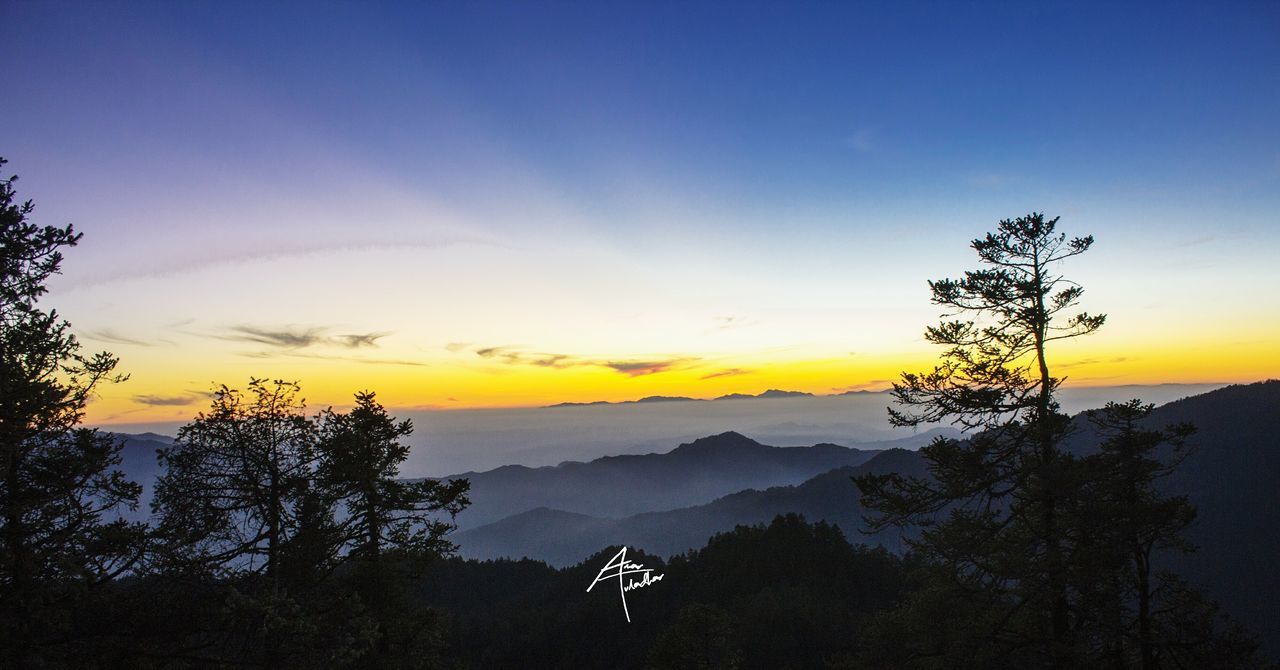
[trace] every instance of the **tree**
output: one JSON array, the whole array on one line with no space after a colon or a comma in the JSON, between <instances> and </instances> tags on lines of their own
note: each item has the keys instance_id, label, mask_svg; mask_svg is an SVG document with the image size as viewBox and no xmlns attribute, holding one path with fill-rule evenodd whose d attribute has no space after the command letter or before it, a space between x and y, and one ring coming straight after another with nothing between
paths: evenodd
<instances>
[{"instance_id":1,"label":"tree","mask_svg":"<svg viewBox=\"0 0 1280 670\"><path fill-rule=\"evenodd\" d=\"M162 561L168 568L199 576L242 582L249 598L236 601L244 611L259 611L264 664L279 667L284 634L293 619L287 575L298 572L286 564L291 552L306 536L325 515L309 504L315 468L314 429L306 414L297 383L251 379L247 394L223 385L214 392L211 407L179 430L175 443L158 454L165 471L157 482L153 507L158 519L157 534L163 541Z\"/></svg>"},{"instance_id":2,"label":"tree","mask_svg":"<svg viewBox=\"0 0 1280 670\"><path fill-rule=\"evenodd\" d=\"M1096 575L1109 573L1109 577L1079 584L1084 606L1094 608L1083 615L1093 626L1098 647L1115 668L1134 666L1147 670L1163 667L1254 667L1256 643L1238 625L1218 613L1217 607L1171 571L1158 569L1161 552L1191 552L1196 549L1182 536L1197 516L1186 495L1170 495L1163 490L1163 481L1175 472L1188 455L1187 442L1196 430L1191 423L1179 423L1159 428L1151 427L1148 420L1155 406L1136 400L1109 404L1085 414L1101 440L1096 451L1081 463L1088 473L1078 521L1081 560L1093 562L1082 574Z\"/></svg>"},{"instance_id":3,"label":"tree","mask_svg":"<svg viewBox=\"0 0 1280 670\"><path fill-rule=\"evenodd\" d=\"M1157 431L1141 425L1155 407L1135 399L1124 403L1107 403L1103 409L1087 412L1088 419L1103 437L1099 452L1085 460L1091 471L1083 508L1092 542L1114 577L1097 585L1102 593L1095 599L1103 609L1098 619L1108 625L1101 633L1110 654L1119 662L1126 662L1129 648L1136 648L1140 668L1151 670L1158 667L1154 620L1158 617L1154 606L1163 579L1158 576L1152 560L1157 549L1192 550L1181 534L1195 518L1195 510L1185 496L1164 495L1155 486L1183 460L1185 440L1195 431L1193 425L1183 423ZM1171 452L1168 460L1160 458L1156 451L1167 446Z\"/></svg>"},{"instance_id":4,"label":"tree","mask_svg":"<svg viewBox=\"0 0 1280 670\"><path fill-rule=\"evenodd\" d=\"M68 323L54 310L41 310L39 302L47 291L46 281L61 270L62 248L75 246L82 237L71 227L40 227L28 221L34 204L16 201L15 177L0 181L0 469L0 635L0 643L13 667L40 665L68 655L85 634L71 624L71 613L109 581L131 569L141 554L142 526L125 522L115 513L123 507L135 507L141 489L118 470L121 446L114 437L80 426L86 405L99 384L123 381L114 371L119 359L106 352L85 356Z\"/></svg>"},{"instance_id":5,"label":"tree","mask_svg":"<svg viewBox=\"0 0 1280 670\"><path fill-rule=\"evenodd\" d=\"M865 506L877 513L867 521L873 526L920 524L924 529L912 546L946 570L950 586L972 594L981 591L1005 612L991 621L985 637L1011 651L1037 646L1049 665L1064 668L1072 657L1069 558L1070 532L1063 520L1077 497L1077 467L1058 445L1070 427L1054 396L1062 380L1052 375L1047 351L1051 342L1091 334L1103 325L1105 316L1073 311L1084 289L1057 272L1059 263L1089 250L1093 237L1070 238L1056 231L1057 221L1036 213L1000 222L997 231L971 242L984 268L966 272L963 278L931 281L932 302L946 309L945 318L964 315L970 320L950 320L926 329L925 340L945 347L941 364L924 374L904 373L892 392L899 407L889 409L893 425L912 426L947 421L974 432L969 440L939 439L922 450L932 478L913 479L894 474L859 478Z\"/></svg>"},{"instance_id":6,"label":"tree","mask_svg":"<svg viewBox=\"0 0 1280 670\"><path fill-rule=\"evenodd\" d=\"M282 554L287 541L297 532L301 500L310 484L314 467L314 434L296 383L251 379L247 397L240 391L223 385L214 392L210 409L180 429L174 444L158 453L166 472L158 479L153 506L158 517L160 534L169 541L173 557L219 573L260 572L276 589L280 586Z\"/></svg>"},{"instance_id":7,"label":"tree","mask_svg":"<svg viewBox=\"0 0 1280 670\"><path fill-rule=\"evenodd\" d=\"M328 410L320 414L318 443L321 479L327 492L345 505L348 518L344 525L349 530L346 539L351 558L376 562L389 550L411 551L426 556L451 552L453 547L444 536L454 527L439 517L442 512L451 518L467 506L468 480L439 481L427 479L405 480L400 478L399 468L408 455L410 448L399 440L411 434L414 429L410 420L397 422L376 399L376 394L366 391L355 394L356 405L347 414Z\"/></svg>"},{"instance_id":8,"label":"tree","mask_svg":"<svg viewBox=\"0 0 1280 670\"><path fill-rule=\"evenodd\" d=\"M385 664L395 645L405 657L404 649L412 646L421 628L410 623L430 618L426 612L415 611L401 595L405 592L403 581L395 578L402 569L413 575L428 559L452 553L454 547L445 537L453 528L452 520L467 504L468 480L401 480L399 470L410 449L399 440L414 431L410 420L397 422L376 399L376 394L366 391L355 394L355 406L346 414L329 409L318 416L319 484L326 498L342 505L346 517L341 523L340 539L346 560L353 564L357 590L379 625L375 657L364 662Z\"/></svg>"}]
</instances>

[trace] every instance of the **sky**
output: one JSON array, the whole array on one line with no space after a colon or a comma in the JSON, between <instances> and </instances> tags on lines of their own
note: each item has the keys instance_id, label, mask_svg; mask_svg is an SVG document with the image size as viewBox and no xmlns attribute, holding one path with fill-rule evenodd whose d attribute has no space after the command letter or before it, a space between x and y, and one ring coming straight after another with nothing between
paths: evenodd
<instances>
[{"instance_id":1,"label":"sky","mask_svg":"<svg viewBox=\"0 0 1280 670\"><path fill-rule=\"evenodd\" d=\"M1087 288L1082 307L1110 315L1102 332L1052 349L1050 363L1074 385L1231 383L1280 375L1280 6L1275 3L307 3L71 3L0 1L0 57L7 66L0 104L0 150L41 225L73 224L85 234L47 296L89 349L116 352L130 381L101 389L85 419L103 425L184 420L203 407L214 384L243 386L251 376L299 380L312 404L344 406L356 390L373 389L386 405L410 410L494 408L674 395L704 398L776 388L822 393L883 388L902 371L931 367L939 352L921 334L938 316L925 282L976 267L968 242L1007 218L1043 210L1069 235L1095 235L1095 248L1062 270Z\"/></svg>"}]
</instances>

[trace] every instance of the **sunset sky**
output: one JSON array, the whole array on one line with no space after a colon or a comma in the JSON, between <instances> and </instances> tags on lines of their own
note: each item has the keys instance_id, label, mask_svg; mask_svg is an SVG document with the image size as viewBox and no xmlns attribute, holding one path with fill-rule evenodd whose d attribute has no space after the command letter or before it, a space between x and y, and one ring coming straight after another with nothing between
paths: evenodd
<instances>
[{"instance_id":1,"label":"sunset sky","mask_svg":"<svg viewBox=\"0 0 1280 670\"><path fill-rule=\"evenodd\" d=\"M938 354L920 335L937 317L924 282L975 267L968 240L1031 210L1061 216L1065 233L1096 236L1096 248L1064 269L1087 289L1083 307L1111 315L1103 332L1051 352L1059 370L1077 384L1256 381L1280 372L1280 3L1131 4L1051 9L1013 3L713 4L405 3L373 15L365 5L153 3L0 3L0 53L6 68L0 106L0 150L41 225L73 223L85 234L47 296L90 349L118 353L129 382L102 390L87 419L103 424L184 419L202 407L213 383L243 384L250 375L298 379L314 404L342 404L364 387L395 408L470 408L789 389L821 393L886 386L901 370L929 366Z\"/></svg>"}]
</instances>

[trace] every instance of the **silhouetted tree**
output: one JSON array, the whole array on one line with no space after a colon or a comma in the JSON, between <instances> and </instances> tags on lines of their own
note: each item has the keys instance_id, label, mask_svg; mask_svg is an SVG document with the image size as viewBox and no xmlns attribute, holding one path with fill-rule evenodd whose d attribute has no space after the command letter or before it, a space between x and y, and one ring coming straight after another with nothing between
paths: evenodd
<instances>
[{"instance_id":1,"label":"silhouetted tree","mask_svg":"<svg viewBox=\"0 0 1280 670\"><path fill-rule=\"evenodd\" d=\"M320 473L326 492L345 505L347 519L342 526L347 529L346 544L351 557L376 563L388 550L411 551L427 556L450 552L453 548L445 536L454 527L442 514L452 520L467 504L468 481L464 479L448 481L400 479L399 467L409 455L409 447L399 440L411 434L414 428L409 420L397 422L376 399L376 394L367 391L355 394L355 406L347 413L326 410L319 416L319 437Z\"/></svg>"},{"instance_id":2,"label":"silhouetted tree","mask_svg":"<svg viewBox=\"0 0 1280 670\"><path fill-rule=\"evenodd\" d=\"M1176 471L1187 455L1186 442L1196 429L1187 422L1156 428L1146 425L1154 406L1135 399L1087 412L1087 417L1101 438L1098 453L1088 456L1083 464L1088 474L1078 520L1081 561L1093 561L1082 574L1095 577L1079 586L1085 606L1098 608L1089 618L1098 631L1099 648L1115 668L1135 666L1147 670L1165 667L1253 667L1259 663L1253 654L1257 644L1232 621L1219 614L1216 607L1175 574L1158 568L1160 552L1194 552L1194 548L1182 537L1197 515L1186 496L1163 493L1161 483ZM1107 578L1096 577L1109 571Z\"/></svg>"},{"instance_id":3,"label":"silhouetted tree","mask_svg":"<svg viewBox=\"0 0 1280 670\"><path fill-rule=\"evenodd\" d=\"M255 612L266 666L280 666L280 650L291 623L293 607L287 583L289 553L325 516L310 493L316 467L314 426L307 418L297 383L251 379L247 394L223 385L214 394L210 409L179 430L175 443L158 454L165 471L157 483L153 507L158 518L158 534L163 543L162 561L171 569L226 580L255 578L243 583L246 599L236 601L239 612Z\"/></svg>"},{"instance_id":4,"label":"silhouetted tree","mask_svg":"<svg viewBox=\"0 0 1280 670\"><path fill-rule=\"evenodd\" d=\"M947 320L925 331L927 341L946 347L941 365L924 374L905 373L892 390L899 409L890 408L890 422L900 427L947 421L978 432L969 440L939 439L922 450L933 478L921 481L896 475L868 476L858 479L866 507L878 513L868 521L877 528L890 524L921 524L925 529L912 546L947 568L951 584L965 592L982 592L1006 613L995 617L983 638L1011 649L1037 645L1051 666L1066 667L1072 655L1069 535L1064 519L1078 489L1073 459L1058 447L1070 423L1059 411L1055 393L1061 381L1052 375L1047 353L1050 342L1090 334L1102 326L1106 318L1081 312L1070 315L1084 289L1057 273L1058 264L1091 248L1093 237L1071 238L1056 232L1057 220L1035 213L999 223L998 230L971 242L985 268L965 273L964 278L929 281L933 303L947 310L945 316L965 315L969 320Z\"/></svg>"},{"instance_id":5,"label":"silhouetted tree","mask_svg":"<svg viewBox=\"0 0 1280 670\"><path fill-rule=\"evenodd\" d=\"M319 481L326 497L343 505L340 538L351 578L357 581L357 591L379 625L374 657L363 659L366 664L390 665L392 655L406 657L432 616L404 597L404 578L417 574L431 558L451 554L454 548L445 535L454 528L452 520L467 504L468 480L401 480L399 470L410 449L399 440L413 432L412 422L392 419L371 391L356 393L354 407L346 413L326 409L318 418Z\"/></svg>"},{"instance_id":6,"label":"silhouetted tree","mask_svg":"<svg viewBox=\"0 0 1280 670\"><path fill-rule=\"evenodd\" d=\"M143 527L120 520L115 511L136 505L141 488L118 471L121 445L113 437L79 426L89 398L100 384L124 380L114 372L119 359L105 352L86 357L67 323L53 310L43 311L38 303L47 290L46 281L60 270L62 248L76 245L82 237L71 227L39 227L27 220L34 208L30 201L17 203L13 177L0 181L0 647L12 667L65 663L86 632L73 624L73 613L112 579L130 569L140 555Z\"/></svg>"},{"instance_id":7,"label":"silhouetted tree","mask_svg":"<svg viewBox=\"0 0 1280 670\"><path fill-rule=\"evenodd\" d=\"M1156 430L1141 425L1154 408L1134 400L1123 403L1108 403L1104 408L1086 413L1102 437L1100 452L1085 459L1089 472L1080 522L1083 541L1092 543L1101 562L1099 568L1112 571L1112 578L1093 581L1094 590L1082 583L1082 589L1103 609L1098 616L1106 653L1118 667L1125 667L1133 649L1141 669L1152 670L1157 667L1158 642L1154 636L1154 603L1161 581L1152 562L1156 549L1191 550L1181 533L1195 518L1195 511L1185 496L1168 496L1157 490L1158 481L1168 476L1182 459L1185 440L1195 429L1187 423ZM1169 455L1162 459L1156 450L1168 446Z\"/></svg>"}]
</instances>

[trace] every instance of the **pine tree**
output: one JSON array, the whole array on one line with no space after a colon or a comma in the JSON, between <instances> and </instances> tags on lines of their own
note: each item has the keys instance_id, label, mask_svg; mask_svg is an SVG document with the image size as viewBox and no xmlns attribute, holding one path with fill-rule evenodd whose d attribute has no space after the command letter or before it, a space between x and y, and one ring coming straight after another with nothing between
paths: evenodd
<instances>
[{"instance_id":1,"label":"pine tree","mask_svg":"<svg viewBox=\"0 0 1280 670\"><path fill-rule=\"evenodd\" d=\"M455 549L445 536L453 529L452 518L467 505L468 480L401 480L399 470L410 449L400 440L414 431L410 420L397 422L376 399L374 392L356 393L354 407L346 414L329 409L319 415L319 484L327 498L342 505L341 541L350 573L356 583L356 590L379 625L374 654L362 661L371 666L389 666L394 656L404 660L416 654L412 650L423 643L422 631L430 625L431 614L403 597L407 577L417 575L430 559L449 554Z\"/></svg>"},{"instance_id":2,"label":"pine tree","mask_svg":"<svg viewBox=\"0 0 1280 670\"><path fill-rule=\"evenodd\" d=\"M121 519L116 512L136 505L141 487L127 480L119 470L121 444L114 437L80 426L88 400L100 385L124 380L114 372L119 359L107 353L83 355L79 343L56 311L39 307L49 278L60 272L63 248L75 246L82 237L71 227L39 227L27 220L34 208L30 201L17 203L13 177L0 181L0 481L0 644L11 666L24 667L57 662L83 641L85 632L72 625L72 613L109 581L131 569L140 556L144 528Z\"/></svg>"},{"instance_id":3,"label":"pine tree","mask_svg":"<svg viewBox=\"0 0 1280 670\"><path fill-rule=\"evenodd\" d=\"M926 340L945 347L941 364L924 374L905 373L892 391L899 408L890 408L891 423L902 427L948 421L974 432L968 440L940 439L922 450L932 478L923 480L891 475L861 477L858 481L873 527L920 524L924 530L912 545L944 573L940 581L959 591L957 601L980 598L989 603L979 629L968 632L1009 653L1038 649L1043 663L1053 667L1067 667L1073 655L1070 582L1070 532L1065 519L1078 497L1078 467L1058 445L1070 427L1054 396L1062 380L1052 375L1048 352L1051 342L1091 334L1103 325L1105 316L1073 311L1084 289L1057 272L1060 262L1086 252L1093 245L1093 237L1071 238L1056 232L1057 220L1034 214L1000 222L997 231L971 242L985 268L966 272L963 278L931 281L932 302L946 309L945 318L964 314L969 320L950 320L926 329Z\"/></svg>"},{"instance_id":4,"label":"pine tree","mask_svg":"<svg viewBox=\"0 0 1280 670\"><path fill-rule=\"evenodd\" d=\"M1158 482L1171 474L1185 456L1184 444L1195 428L1189 424L1180 424L1157 430L1142 425L1154 406L1134 400L1123 403L1108 403L1103 409L1087 412L1087 416L1102 438L1099 451L1083 463L1090 471L1082 508L1081 528L1090 532L1082 539L1098 548L1093 554L1102 559L1100 568L1113 570L1112 579L1096 580L1093 585L1102 593L1094 599L1104 608L1096 618L1103 627L1102 636L1113 659L1124 664L1133 655L1144 670L1157 668L1158 643L1155 634L1155 601L1165 579L1158 575L1153 560L1158 550L1191 551L1181 532L1195 519L1195 510L1185 496L1168 496L1157 489ZM1089 584L1080 586L1088 594ZM1161 448L1168 452L1162 459Z\"/></svg>"}]
</instances>

